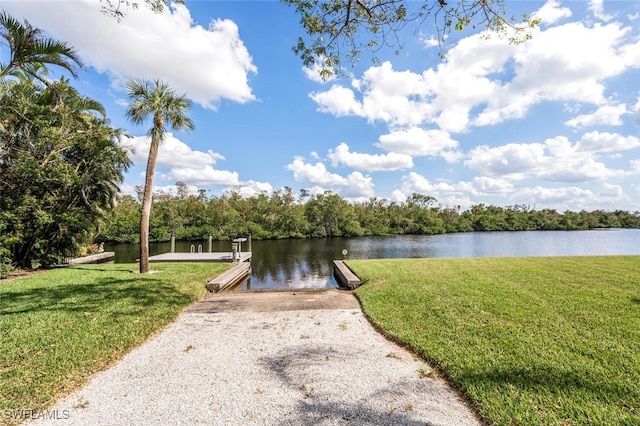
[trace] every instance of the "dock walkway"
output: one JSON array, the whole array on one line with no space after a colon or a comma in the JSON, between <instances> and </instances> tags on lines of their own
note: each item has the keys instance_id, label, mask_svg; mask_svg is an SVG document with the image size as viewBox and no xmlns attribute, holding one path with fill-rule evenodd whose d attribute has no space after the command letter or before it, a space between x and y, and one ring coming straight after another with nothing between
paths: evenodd
<instances>
[{"instance_id":1,"label":"dock walkway","mask_svg":"<svg viewBox=\"0 0 640 426\"><path fill-rule=\"evenodd\" d=\"M149 257L149 262L233 262L233 257L232 252L196 252L194 253L166 253ZM237 261L242 262L250 261L252 256L252 252L244 252L239 254Z\"/></svg>"}]
</instances>

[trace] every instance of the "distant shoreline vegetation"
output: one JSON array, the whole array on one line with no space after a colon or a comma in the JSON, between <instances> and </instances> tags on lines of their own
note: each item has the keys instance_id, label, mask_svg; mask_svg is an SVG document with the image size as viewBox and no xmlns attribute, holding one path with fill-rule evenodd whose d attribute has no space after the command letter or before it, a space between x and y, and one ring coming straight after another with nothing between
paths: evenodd
<instances>
[{"instance_id":1,"label":"distant shoreline vegetation","mask_svg":"<svg viewBox=\"0 0 640 426\"><path fill-rule=\"evenodd\" d=\"M298 238L346 237L384 235L426 235L461 232L486 231L581 230L604 228L640 228L640 212L594 210L577 212L548 209L536 210L525 204L502 207L478 204L467 210L440 207L434 197L415 193L404 203L389 203L384 199L373 198L365 202L353 203L329 191L322 194L310 195L303 189L298 197L290 188L273 192L270 196L264 193L249 197L242 197L236 190L217 197L207 197L202 190L198 196L185 193L186 186L178 185L178 195L155 193L150 222L150 242L168 242L172 234L179 240L204 240L210 235L216 240L225 240L250 233L255 240ZM118 206L110 213L108 223L96 238L96 242L115 243L139 243L140 202L128 194L120 198Z\"/></svg>"}]
</instances>

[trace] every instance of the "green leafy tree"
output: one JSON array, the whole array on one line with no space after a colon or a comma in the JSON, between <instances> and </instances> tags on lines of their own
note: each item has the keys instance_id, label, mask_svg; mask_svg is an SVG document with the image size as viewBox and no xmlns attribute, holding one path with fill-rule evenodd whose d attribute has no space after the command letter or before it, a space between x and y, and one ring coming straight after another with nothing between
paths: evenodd
<instances>
[{"instance_id":1,"label":"green leafy tree","mask_svg":"<svg viewBox=\"0 0 640 426\"><path fill-rule=\"evenodd\" d=\"M45 88L25 79L18 81L13 80L0 84L0 195L0 245L10 252L13 265L22 268L31 268L34 261L44 266L59 260L61 255L71 253L81 244L86 242L98 233L115 201L123 175L130 163L127 153L119 144L120 130L111 127L100 104L81 96L64 80L53 82Z\"/></svg>"},{"instance_id":2,"label":"green leafy tree","mask_svg":"<svg viewBox=\"0 0 640 426\"><path fill-rule=\"evenodd\" d=\"M310 236L315 237L330 237L362 235L363 232L359 224L354 210L352 206L348 201L336 194L326 190L323 194L317 194L308 201L305 206L305 213L310 226Z\"/></svg>"},{"instance_id":3,"label":"green leafy tree","mask_svg":"<svg viewBox=\"0 0 640 426\"><path fill-rule=\"evenodd\" d=\"M407 0L282 0L282 2L295 8L306 35L298 39L298 43L293 49L307 67L319 63L322 67L321 76L325 78L341 73L342 60L353 63L358 61L365 50L374 53L383 48L394 48L397 54L401 48L400 31L410 24L415 24L417 29L431 16L440 42L444 42L446 35L453 30L462 30L470 26L486 28L501 35L508 35L511 42L518 43L530 38L530 29L539 23L525 14L520 20L509 18L503 0L458 0L454 1L434 0L424 0L414 3ZM375 55L372 59L377 62Z\"/></svg>"},{"instance_id":4,"label":"green leafy tree","mask_svg":"<svg viewBox=\"0 0 640 426\"><path fill-rule=\"evenodd\" d=\"M151 140L147 164L140 225L140 273L147 273L149 269L149 221L151 212L153 181L159 147L165 136L165 125L177 130L190 130L194 129L194 124L186 114L192 103L183 95L178 95L165 83L159 80L152 81L131 81L127 82L127 92L131 101L127 109L126 115L134 124L141 124L150 117L153 125L149 132Z\"/></svg>"}]
</instances>

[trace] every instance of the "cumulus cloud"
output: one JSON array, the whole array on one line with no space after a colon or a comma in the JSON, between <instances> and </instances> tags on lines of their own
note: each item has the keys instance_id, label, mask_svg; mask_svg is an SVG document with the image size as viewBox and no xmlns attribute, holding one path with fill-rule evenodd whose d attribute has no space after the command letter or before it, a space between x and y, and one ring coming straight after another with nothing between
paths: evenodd
<instances>
[{"instance_id":1,"label":"cumulus cloud","mask_svg":"<svg viewBox=\"0 0 640 426\"><path fill-rule=\"evenodd\" d=\"M570 9L565 7L561 7L560 3L556 0L549 0L533 15L533 19L534 18L540 19L541 23L546 24L552 24L564 18L570 17L572 14Z\"/></svg>"},{"instance_id":2,"label":"cumulus cloud","mask_svg":"<svg viewBox=\"0 0 640 426\"><path fill-rule=\"evenodd\" d=\"M458 142L452 138L448 132L438 129L430 129L426 130L419 127L412 127L407 129L398 130L379 137L379 142L376 146L387 151L414 156L429 156L433 157L440 156L444 157L449 162L454 162L463 155L457 150Z\"/></svg>"},{"instance_id":3,"label":"cumulus cloud","mask_svg":"<svg viewBox=\"0 0 640 426\"><path fill-rule=\"evenodd\" d=\"M154 185L153 191L154 193L158 192L168 194L175 196L178 195L178 190L176 185L172 185L158 186ZM198 195L199 188L195 185L187 185L186 187L188 195Z\"/></svg>"},{"instance_id":4,"label":"cumulus cloud","mask_svg":"<svg viewBox=\"0 0 640 426\"><path fill-rule=\"evenodd\" d=\"M342 143L334 150L330 150L328 157L331 161L334 168L341 163L356 170L373 171L388 171L405 169L413 167L413 161L411 156L409 155L392 152L384 155L380 154L375 155L369 154L351 152L349 147L346 143Z\"/></svg>"},{"instance_id":5,"label":"cumulus cloud","mask_svg":"<svg viewBox=\"0 0 640 426\"><path fill-rule=\"evenodd\" d=\"M474 170L484 175L493 176L508 176L522 178L526 173L540 169L548 163L547 158L545 158L545 148L544 144L535 143L531 144L509 144L493 148L485 145L479 146L471 150L468 155L469 159L465 161L465 164Z\"/></svg>"},{"instance_id":6,"label":"cumulus cloud","mask_svg":"<svg viewBox=\"0 0 640 426\"><path fill-rule=\"evenodd\" d=\"M514 187L511 183L503 179L498 179L487 177L481 176L483 177L475 177L473 181L474 186L479 193L490 194L504 194L511 193Z\"/></svg>"},{"instance_id":7,"label":"cumulus cloud","mask_svg":"<svg viewBox=\"0 0 640 426\"><path fill-rule=\"evenodd\" d=\"M618 105L604 105L598 108L597 110L590 114L580 115L564 123L568 126L575 127L584 127L602 125L621 126L623 123L621 116L627 112L625 104L620 104Z\"/></svg>"},{"instance_id":8,"label":"cumulus cloud","mask_svg":"<svg viewBox=\"0 0 640 426\"><path fill-rule=\"evenodd\" d=\"M515 194L514 197L535 202L541 202L550 205L563 205L577 203L583 203L587 200L592 200L594 197L594 193L590 190L583 189L573 186L569 187L549 188L538 186L522 189Z\"/></svg>"},{"instance_id":9,"label":"cumulus cloud","mask_svg":"<svg viewBox=\"0 0 640 426\"><path fill-rule=\"evenodd\" d=\"M239 184L238 172L234 172L214 169L213 166L220 160L225 160L224 156L211 150L205 152L194 150L168 131L165 135L165 141L160 145L156 162L156 166L161 179L174 182L181 181L191 185L210 186L230 186ZM135 164L145 166L147 161L150 142L150 136L138 136L124 139L120 143L132 149L130 157Z\"/></svg>"},{"instance_id":10,"label":"cumulus cloud","mask_svg":"<svg viewBox=\"0 0 640 426\"><path fill-rule=\"evenodd\" d=\"M314 186L308 190L311 195L323 194L327 188L334 187L334 192L351 201L363 201L375 196L374 186L372 178L357 171L353 172L346 177L341 176L337 174L329 172L323 163L319 162L314 164L306 163L302 157L296 157L293 162L287 165L287 169L293 172L294 178L297 182L305 182Z\"/></svg>"},{"instance_id":11,"label":"cumulus cloud","mask_svg":"<svg viewBox=\"0 0 640 426\"><path fill-rule=\"evenodd\" d=\"M594 155L598 153L619 151L637 146L638 139L634 137L625 138L619 135L593 132L585 134L579 142L573 144L565 137L558 137L549 139L543 143L519 144L510 144L496 147L480 146L471 150L465 163L469 167L485 176L494 177L507 177L518 180L533 178L551 181L576 182L587 181L623 175L624 171L610 169L603 163L595 159Z\"/></svg>"},{"instance_id":12,"label":"cumulus cloud","mask_svg":"<svg viewBox=\"0 0 640 426\"><path fill-rule=\"evenodd\" d=\"M271 184L267 182L259 182L250 180L237 185L232 187L225 190L227 192L233 191L237 191L242 197L248 198L262 193L269 194L273 193L273 188Z\"/></svg>"},{"instance_id":13,"label":"cumulus cloud","mask_svg":"<svg viewBox=\"0 0 640 426\"><path fill-rule=\"evenodd\" d=\"M640 147L640 138L633 136L625 136L615 133L601 132L595 131L593 132L585 133L582 137L576 144L576 151L581 152L605 153L612 152L617 152L634 149Z\"/></svg>"},{"instance_id":14,"label":"cumulus cloud","mask_svg":"<svg viewBox=\"0 0 640 426\"><path fill-rule=\"evenodd\" d=\"M375 193L374 189L374 185L370 176L366 176L359 172L352 172L347 178L347 185L339 191L340 195L352 201L364 201L374 197Z\"/></svg>"},{"instance_id":15,"label":"cumulus cloud","mask_svg":"<svg viewBox=\"0 0 640 426\"><path fill-rule=\"evenodd\" d=\"M408 197L401 190L397 189L396 189L392 191L390 198L391 201L397 203L405 203Z\"/></svg>"},{"instance_id":16,"label":"cumulus cloud","mask_svg":"<svg viewBox=\"0 0 640 426\"><path fill-rule=\"evenodd\" d=\"M337 174L331 173L327 170L325 165L320 162L314 163L316 164L305 163L303 158L297 156L293 162L286 166L287 169L293 172L294 179L298 182L307 182L314 185L324 186L345 185L349 182L347 179Z\"/></svg>"},{"instance_id":17,"label":"cumulus cloud","mask_svg":"<svg viewBox=\"0 0 640 426\"><path fill-rule=\"evenodd\" d=\"M361 105L356 101L354 92L351 89L345 88L339 85L333 85L328 91L322 92L314 92L309 95L319 106L319 111L326 112L339 116L356 115L361 115Z\"/></svg>"},{"instance_id":18,"label":"cumulus cloud","mask_svg":"<svg viewBox=\"0 0 640 426\"><path fill-rule=\"evenodd\" d=\"M210 166L203 166L205 167L172 168L169 173L160 175L166 180L181 181L187 183L191 183L203 186L231 186L240 185L238 173L224 170L217 170Z\"/></svg>"},{"instance_id":19,"label":"cumulus cloud","mask_svg":"<svg viewBox=\"0 0 640 426\"><path fill-rule=\"evenodd\" d=\"M247 49L240 38L237 25L229 19L213 19L207 28L194 24L189 11L185 5L173 3L161 14L155 13L146 7L128 10L126 17L120 21L101 13L99 5L93 0L61 1L25 1L5 0L2 7L16 17L27 17L31 24L48 32L58 39L67 41L76 48L86 65L93 67L99 72L108 74L116 86L122 86L122 82L131 78L163 80L179 93L184 93L191 99L206 108L215 109L218 102L223 99L244 103L255 99L248 82L249 75L258 72ZM73 25L68 24L73 16Z\"/></svg>"},{"instance_id":20,"label":"cumulus cloud","mask_svg":"<svg viewBox=\"0 0 640 426\"><path fill-rule=\"evenodd\" d=\"M166 132L164 141L159 148L156 164L158 166L174 167L178 168L201 167L214 164L219 160L224 160L224 156L211 150L205 152L199 151L195 151L185 143L174 136L172 132ZM131 157L132 161L137 164L146 164L151 140L149 136L137 136L121 140L123 145L130 147L133 151Z\"/></svg>"},{"instance_id":21,"label":"cumulus cloud","mask_svg":"<svg viewBox=\"0 0 640 426\"><path fill-rule=\"evenodd\" d=\"M630 30L617 22L605 24L588 25L582 22L570 22L562 25L535 29L532 39L521 45L512 45L500 38L485 39L485 33L476 34L463 39L448 51L446 59L436 67L419 73L406 70L396 70L389 61L365 70L361 78L352 80L350 88L334 84L330 90L312 93L311 97L318 105L318 110L338 116L350 115L363 117L369 121L382 121L394 130L435 124L442 130L454 133L466 132L473 126L486 126L525 117L532 107L543 102L571 102L603 106L606 102L604 81L640 64L640 43L636 40L630 43L625 37ZM614 110L604 108L594 117L583 117L575 121L576 125L602 120ZM568 12L558 8L557 2L548 2L546 6L560 12L560 16L568 16Z\"/></svg>"},{"instance_id":22,"label":"cumulus cloud","mask_svg":"<svg viewBox=\"0 0 640 426\"><path fill-rule=\"evenodd\" d=\"M411 172L402 178L401 192L407 196L416 193L431 195L437 198L442 193L448 193L461 194L465 192L476 192L472 184L467 182L460 182L453 184L443 181L434 183L425 177L415 172Z\"/></svg>"},{"instance_id":23,"label":"cumulus cloud","mask_svg":"<svg viewBox=\"0 0 640 426\"><path fill-rule=\"evenodd\" d=\"M512 198L538 206L538 208L554 208L561 211L569 209L575 211L581 210L608 209L613 205L628 205L631 201L630 197L625 193L619 185L604 183L597 189L586 189L573 186L553 188L538 186L524 188L513 194Z\"/></svg>"}]
</instances>

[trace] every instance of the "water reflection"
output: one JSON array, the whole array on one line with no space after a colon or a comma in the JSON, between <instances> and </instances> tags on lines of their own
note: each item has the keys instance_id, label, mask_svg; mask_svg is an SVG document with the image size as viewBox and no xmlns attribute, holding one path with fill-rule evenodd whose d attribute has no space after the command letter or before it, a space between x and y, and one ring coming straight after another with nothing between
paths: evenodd
<instances>
[{"instance_id":1,"label":"water reflection","mask_svg":"<svg viewBox=\"0 0 640 426\"><path fill-rule=\"evenodd\" d=\"M400 236L291 240L252 241L252 272L249 280L241 285L239 289L304 288L338 287L333 272L333 259L343 259L342 250L348 249L348 258L357 259L401 258L475 257L544 256L587 255L640 255L640 230L595 230L591 231L547 231L467 233L428 236ZM139 245L111 245L104 249L116 252L116 263L135 262L139 253ZM197 245L202 245L204 251L208 251L208 241L195 242L176 242L176 252L189 252L193 243L197 251ZM150 244L151 255L168 252L171 245L167 243ZM213 241L212 251L230 251L232 244L228 241ZM243 250L249 249L243 245Z\"/></svg>"}]
</instances>

